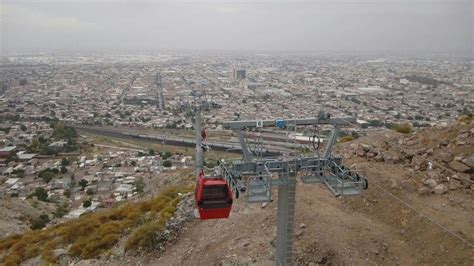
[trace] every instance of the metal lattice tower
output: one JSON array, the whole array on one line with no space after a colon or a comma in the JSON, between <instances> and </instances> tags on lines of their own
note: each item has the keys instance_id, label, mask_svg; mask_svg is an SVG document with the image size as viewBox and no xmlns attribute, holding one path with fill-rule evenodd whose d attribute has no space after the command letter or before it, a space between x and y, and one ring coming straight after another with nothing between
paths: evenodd
<instances>
[{"instance_id":1,"label":"metal lattice tower","mask_svg":"<svg viewBox=\"0 0 474 266\"><path fill-rule=\"evenodd\" d=\"M245 198L247 202L253 203L270 202L272 198L272 187L277 186L278 197L277 206L277 234L276 265L292 265L293 261L294 226L296 199L296 192L297 176L305 184L324 184L336 197L343 196L351 196L360 195L368 185L367 179L356 172L343 166L341 157L332 156L332 149L336 141L341 126L357 122L355 118L332 118L324 112L320 112L318 117L286 120L282 119L272 120L234 121L223 122L223 128L233 130L239 139L243 155L242 159L229 162L220 161L220 173L227 181L236 194L245 192ZM334 128L325 145L325 149L322 155L318 153L308 156L277 158L256 158L245 140L243 131L247 129L268 127L287 128L288 125L295 126L329 125ZM200 133L201 123L200 109L198 107L196 114L196 169L202 169L202 154ZM263 149L263 145L260 143L254 152Z\"/></svg>"}]
</instances>

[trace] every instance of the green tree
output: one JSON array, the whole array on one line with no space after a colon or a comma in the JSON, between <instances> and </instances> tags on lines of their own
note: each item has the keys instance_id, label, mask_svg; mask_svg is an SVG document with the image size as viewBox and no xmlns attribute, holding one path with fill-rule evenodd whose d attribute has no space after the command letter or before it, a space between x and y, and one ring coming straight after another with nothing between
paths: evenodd
<instances>
[{"instance_id":1,"label":"green tree","mask_svg":"<svg viewBox=\"0 0 474 266\"><path fill-rule=\"evenodd\" d=\"M83 203L83 207L86 208L90 207L92 203L90 200L85 200Z\"/></svg>"},{"instance_id":2,"label":"green tree","mask_svg":"<svg viewBox=\"0 0 474 266\"><path fill-rule=\"evenodd\" d=\"M22 169L18 169L20 170L15 170L11 173L17 176L19 178L23 178L25 175L25 171Z\"/></svg>"},{"instance_id":3,"label":"green tree","mask_svg":"<svg viewBox=\"0 0 474 266\"><path fill-rule=\"evenodd\" d=\"M138 193L142 193L144 190L145 185L143 179L139 178L141 179L139 179L134 182L135 188L136 186L136 190Z\"/></svg>"},{"instance_id":4,"label":"green tree","mask_svg":"<svg viewBox=\"0 0 474 266\"><path fill-rule=\"evenodd\" d=\"M45 183L49 183L52 179L54 176L53 172L49 171L45 171L45 172L40 173L40 178L42 178L42 179Z\"/></svg>"},{"instance_id":5,"label":"green tree","mask_svg":"<svg viewBox=\"0 0 474 266\"><path fill-rule=\"evenodd\" d=\"M42 187L38 187L35 189L34 196L35 196L39 199L38 200L45 202L47 202L48 198L48 194L46 190Z\"/></svg>"},{"instance_id":6,"label":"green tree","mask_svg":"<svg viewBox=\"0 0 474 266\"><path fill-rule=\"evenodd\" d=\"M359 134L357 132L353 131L352 133L351 131L351 136L354 140L355 139L359 138Z\"/></svg>"},{"instance_id":7,"label":"green tree","mask_svg":"<svg viewBox=\"0 0 474 266\"><path fill-rule=\"evenodd\" d=\"M20 128L22 131L26 131L27 129L27 127L26 126L22 124L20 127Z\"/></svg>"},{"instance_id":8,"label":"green tree","mask_svg":"<svg viewBox=\"0 0 474 266\"><path fill-rule=\"evenodd\" d=\"M60 170L61 173L64 174L68 172L67 168L64 166L62 166Z\"/></svg>"},{"instance_id":9,"label":"green tree","mask_svg":"<svg viewBox=\"0 0 474 266\"><path fill-rule=\"evenodd\" d=\"M155 153L154 149L149 149L149 154L150 156L154 156L155 154Z\"/></svg>"},{"instance_id":10,"label":"green tree","mask_svg":"<svg viewBox=\"0 0 474 266\"><path fill-rule=\"evenodd\" d=\"M52 136L53 138L58 139L74 140L78 137L78 135L74 127L67 126L62 123L56 123L54 126Z\"/></svg>"},{"instance_id":11,"label":"green tree","mask_svg":"<svg viewBox=\"0 0 474 266\"><path fill-rule=\"evenodd\" d=\"M53 213L56 218L60 218L64 216L69 210L68 210L67 206L62 205L58 205L56 209L54 213Z\"/></svg>"},{"instance_id":12,"label":"green tree","mask_svg":"<svg viewBox=\"0 0 474 266\"><path fill-rule=\"evenodd\" d=\"M163 157L161 158L165 160L171 157L172 155L172 153L168 151L166 152L164 152L160 153L160 156Z\"/></svg>"},{"instance_id":13,"label":"green tree","mask_svg":"<svg viewBox=\"0 0 474 266\"><path fill-rule=\"evenodd\" d=\"M88 188L86 191L87 196L88 195L92 195L96 193L95 192L92 188Z\"/></svg>"},{"instance_id":14,"label":"green tree","mask_svg":"<svg viewBox=\"0 0 474 266\"><path fill-rule=\"evenodd\" d=\"M49 216L45 214L43 214L38 217L38 218L32 220L31 223L30 227L32 230L36 230L44 228L46 225L46 224L50 222Z\"/></svg>"},{"instance_id":15,"label":"green tree","mask_svg":"<svg viewBox=\"0 0 474 266\"><path fill-rule=\"evenodd\" d=\"M216 162L212 160L207 160L209 161L205 161L205 166L209 168L214 168L217 164Z\"/></svg>"},{"instance_id":16,"label":"green tree","mask_svg":"<svg viewBox=\"0 0 474 266\"><path fill-rule=\"evenodd\" d=\"M88 185L88 181L84 179L81 179L78 183L81 188L81 191L84 191L85 187Z\"/></svg>"},{"instance_id":17,"label":"green tree","mask_svg":"<svg viewBox=\"0 0 474 266\"><path fill-rule=\"evenodd\" d=\"M166 160L163 162L163 166L166 167L171 167L172 166L172 162L168 160Z\"/></svg>"},{"instance_id":18,"label":"green tree","mask_svg":"<svg viewBox=\"0 0 474 266\"><path fill-rule=\"evenodd\" d=\"M68 158L63 158L61 162L61 165L63 166L67 166L71 163L70 162Z\"/></svg>"}]
</instances>

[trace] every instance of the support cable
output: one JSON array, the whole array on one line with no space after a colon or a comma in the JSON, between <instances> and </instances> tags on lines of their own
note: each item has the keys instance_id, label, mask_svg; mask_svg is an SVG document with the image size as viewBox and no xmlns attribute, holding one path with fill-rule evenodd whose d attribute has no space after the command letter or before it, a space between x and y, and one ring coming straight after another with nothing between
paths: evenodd
<instances>
[{"instance_id":1,"label":"support cable","mask_svg":"<svg viewBox=\"0 0 474 266\"><path fill-rule=\"evenodd\" d=\"M370 183L372 184L379 188L387 194L398 201L399 202L415 212L422 217L423 217L449 234L463 242L467 245L472 248L474 248L474 244L471 243L457 234L452 231L443 225L435 221L434 219L427 215L423 213L405 201L401 199L392 193L381 186L374 182Z\"/></svg>"}]
</instances>

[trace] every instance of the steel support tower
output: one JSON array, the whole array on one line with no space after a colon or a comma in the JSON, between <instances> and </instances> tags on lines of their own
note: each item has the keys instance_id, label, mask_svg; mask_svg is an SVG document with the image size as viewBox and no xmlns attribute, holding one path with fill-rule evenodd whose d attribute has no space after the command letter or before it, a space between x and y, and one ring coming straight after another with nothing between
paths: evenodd
<instances>
[{"instance_id":1,"label":"steel support tower","mask_svg":"<svg viewBox=\"0 0 474 266\"><path fill-rule=\"evenodd\" d=\"M305 184L324 184L335 197L344 196L353 196L360 195L368 186L367 179L356 171L349 169L342 165L342 158L332 155L332 149L337 140L340 127L349 125L356 122L356 118L330 118L330 115L321 111L317 117L298 119L255 120L251 121L231 121L223 123L223 128L234 131L239 139L243 156L241 160L227 161L221 160L219 167L220 175L225 178L237 195L243 193L247 202L252 203L270 202L272 198L272 187L277 186L278 197L277 204L277 243L275 259L278 266L293 264L293 247L297 176ZM273 127L284 129L290 126L328 125L334 127L327 141L322 155L314 154L307 156L289 156L274 158L256 158L246 142L243 131L247 129L256 129L266 127ZM202 169L202 153L200 132L201 128L201 121L200 109L196 111L196 169Z\"/></svg>"}]
</instances>

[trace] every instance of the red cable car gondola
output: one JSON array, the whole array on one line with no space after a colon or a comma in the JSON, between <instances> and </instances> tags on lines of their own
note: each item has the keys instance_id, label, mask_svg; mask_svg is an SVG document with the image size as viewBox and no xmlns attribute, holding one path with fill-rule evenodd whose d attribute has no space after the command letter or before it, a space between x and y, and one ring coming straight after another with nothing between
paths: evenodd
<instances>
[{"instance_id":1,"label":"red cable car gondola","mask_svg":"<svg viewBox=\"0 0 474 266\"><path fill-rule=\"evenodd\" d=\"M195 197L197 204L197 208L199 213L199 217L201 220L210 219L217 219L228 218L229 216L233 201L232 191L224 178L220 177L205 177L203 171L200 171L199 177L195 193Z\"/></svg>"}]
</instances>

